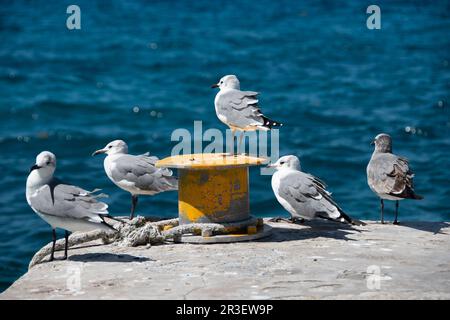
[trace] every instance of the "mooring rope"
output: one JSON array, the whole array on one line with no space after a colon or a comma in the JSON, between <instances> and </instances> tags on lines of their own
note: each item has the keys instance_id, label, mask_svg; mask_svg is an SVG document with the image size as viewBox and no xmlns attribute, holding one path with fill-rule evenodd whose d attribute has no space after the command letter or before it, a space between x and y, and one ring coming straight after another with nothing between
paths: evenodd
<instances>
[{"instance_id":1,"label":"mooring rope","mask_svg":"<svg viewBox=\"0 0 450 320\"><path fill-rule=\"evenodd\" d=\"M131 220L127 220L123 217L119 217L122 221L113 220L106 218L107 222L113 225L118 232L98 230L82 233L77 232L70 235L68 242L68 248L78 245L101 239L104 244L112 244L120 246L131 247L146 245L163 244L170 239L177 243L183 234L205 234L209 235L226 233L223 225L211 223L196 223L183 225L179 225L179 218L164 220L160 220L154 217L145 217L139 216ZM45 257L51 253L52 247L52 241L38 251L33 257L29 264L29 269L43 261ZM55 251L64 250L65 244L65 239L58 239L55 245Z\"/></svg>"}]
</instances>

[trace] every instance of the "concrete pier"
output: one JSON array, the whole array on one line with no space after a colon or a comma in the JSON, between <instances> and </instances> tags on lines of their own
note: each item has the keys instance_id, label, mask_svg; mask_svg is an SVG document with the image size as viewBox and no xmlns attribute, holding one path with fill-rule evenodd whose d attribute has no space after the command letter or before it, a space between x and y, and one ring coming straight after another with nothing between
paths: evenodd
<instances>
[{"instance_id":1,"label":"concrete pier","mask_svg":"<svg viewBox=\"0 0 450 320\"><path fill-rule=\"evenodd\" d=\"M354 227L328 222L308 222L302 225L282 223L269 223L273 228L273 236L252 242L204 245L188 244L168 244L149 247L120 247L112 245L101 245L97 242L70 249L68 261L45 262L34 267L0 295L0 299L450 299L450 222L403 222L398 226L368 222L366 226Z\"/></svg>"}]
</instances>

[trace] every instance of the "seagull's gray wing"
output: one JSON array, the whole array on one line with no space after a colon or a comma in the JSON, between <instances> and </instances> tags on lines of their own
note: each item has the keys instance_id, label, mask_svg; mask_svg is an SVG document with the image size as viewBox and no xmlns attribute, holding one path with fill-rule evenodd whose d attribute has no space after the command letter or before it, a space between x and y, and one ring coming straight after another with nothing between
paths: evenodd
<instances>
[{"instance_id":1,"label":"seagull's gray wing","mask_svg":"<svg viewBox=\"0 0 450 320\"><path fill-rule=\"evenodd\" d=\"M88 191L72 185L66 184L55 178L47 184L38 189L33 196L30 197L30 204L35 210L43 214L63 218L68 218L79 219L101 224L103 220L101 216L108 215L108 205L96 199L107 195L102 194L97 194L98 190Z\"/></svg>"},{"instance_id":2,"label":"seagull's gray wing","mask_svg":"<svg viewBox=\"0 0 450 320\"><path fill-rule=\"evenodd\" d=\"M157 157L152 157L145 155L133 156L135 155L124 155L113 161L115 165L112 174L113 179L117 182L124 180L128 182L133 183L136 188L157 193L159 192L177 189L177 178L172 175L172 171L166 168L156 168L155 165L158 159Z\"/></svg>"},{"instance_id":3,"label":"seagull's gray wing","mask_svg":"<svg viewBox=\"0 0 450 320\"><path fill-rule=\"evenodd\" d=\"M372 156L367 168L367 174L369 186L377 193L391 195L396 197L405 198L414 197L413 184L413 180L414 174L410 168L407 158L400 157L390 153L377 153Z\"/></svg>"},{"instance_id":4,"label":"seagull's gray wing","mask_svg":"<svg viewBox=\"0 0 450 320\"><path fill-rule=\"evenodd\" d=\"M314 182L314 184L324 190L324 191L330 195L332 194L325 190L327 186L326 183L317 177L314 176L310 174L304 173L308 178Z\"/></svg>"},{"instance_id":5,"label":"seagull's gray wing","mask_svg":"<svg viewBox=\"0 0 450 320\"><path fill-rule=\"evenodd\" d=\"M299 171L294 171L280 179L279 195L301 216L309 218L320 217L334 220L342 218L345 215L331 197L331 193L325 190L325 184L313 176Z\"/></svg>"},{"instance_id":6,"label":"seagull's gray wing","mask_svg":"<svg viewBox=\"0 0 450 320\"><path fill-rule=\"evenodd\" d=\"M245 128L249 126L260 126L264 124L263 116L258 105L257 92L249 91L242 91L233 89L221 94L217 100L217 104L216 109L218 114L225 116L228 124L235 127L241 128Z\"/></svg>"}]
</instances>

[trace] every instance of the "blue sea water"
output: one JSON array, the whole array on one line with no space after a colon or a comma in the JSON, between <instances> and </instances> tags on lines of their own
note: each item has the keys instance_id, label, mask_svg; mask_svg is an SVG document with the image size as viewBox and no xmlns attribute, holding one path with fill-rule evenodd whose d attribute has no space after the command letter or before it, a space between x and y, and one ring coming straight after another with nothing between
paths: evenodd
<instances>
[{"instance_id":1,"label":"blue sea water","mask_svg":"<svg viewBox=\"0 0 450 320\"><path fill-rule=\"evenodd\" d=\"M50 150L58 156L57 175L65 180L89 189L100 188L109 195L110 212L115 215L128 213L130 205L129 194L116 188L107 178L103 170L103 159L90 157L91 153L111 140L120 138L128 142L131 153L149 152L160 157L168 156L175 143L170 141L171 132L179 127L192 130L194 120L203 120L203 129L216 128L225 129L215 116L213 101L216 92L208 87L224 74L236 74L241 79L241 89L261 92L260 105L266 114L286 124L280 131L280 153L300 155L303 169L326 180L336 200L353 217L378 220L379 203L366 184L365 168L372 152L370 142L377 133L386 132L393 136L395 152L409 158L416 173L416 191L426 197L421 201L403 201L400 206L401 220L450 220L449 191L450 123L449 111L450 73L450 6L449 1L376 1L381 8L381 30L367 30L366 1L165 1L98 1L76 0L81 9L81 30L67 30L66 25L66 9L73 1L3 1L0 6L0 186L0 290L5 289L25 271L32 254L51 239L50 227L32 212L25 200L25 183L29 168L41 150ZM282 214L283 210L274 198L270 185L270 176L261 176L256 168L251 173L251 208L254 215L269 216ZM173 192L151 197L141 197L137 213L175 217L177 210L177 194ZM387 206L387 216L393 213L394 205L390 202Z\"/></svg>"}]
</instances>

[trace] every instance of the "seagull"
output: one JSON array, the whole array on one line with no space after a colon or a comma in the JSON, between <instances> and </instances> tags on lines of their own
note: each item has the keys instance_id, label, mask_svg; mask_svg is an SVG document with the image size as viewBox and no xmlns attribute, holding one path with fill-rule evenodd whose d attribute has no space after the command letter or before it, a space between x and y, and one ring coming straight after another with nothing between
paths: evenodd
<instances>
[{"instance_id":1,"label":"seagull","mask_svg":"<svg viewBox=\"0 0 450 320\"><path fill-rule=\"evenodd\" d=\"M269 130L273 127L281 127L281 123L273 121L262 114L258 105L257 92L251 91L240 91L240 83L238 79L235 75L226 75L220 79L218 83L210 87L220 89L215 98L215 108L217 116L220 120L230 128L232 132L233 150L232 154L234 154L234 147L235 131L241 131L239 140L238 151L240 150L243 136L245 131L264 130Z\"/></svg>"},{"instance_id":2,"label":"seagull","mask_svg":"<svg viewBox=\"0 0 450 320\"><path fill-rule=\"evenodd\" d=\"M331 193L325 190L326 186L325 183L312 175L301 171L300 162L299 158L293 155L288 155L280 158L277 162L268 165L276 170L272 177L272 188L276 197L279 202L291 215L290 222L294 222L298 219L303 219L310 220L318 218L357 225L364 225L363 222L350 218L337 204L331 197ZM285 219L274 219L276 221Z\"/></svg>"},{"instance_id":3,"label":"seagull","mask_svg":"<svg viewBox=\"0 0 450 320\"><path fill-rule=\"evenodd\" d=\"M396 155L392 153L392 139L388 134L382 133L376 136L372 143L375 148L367 167L367 179L370 189L377 194L381 201L381 223L384 223L384 200L396 200L396 208L394 224L398 224L398 216L399 200L408 199L413 199L418 200L423 199L423 196L419 195L414 192L413 180L414 174L410 168L407 159Z\"/></svg>"},{"instance_id":4,"label":"seagull","mask_svg":"<svg viewBox=\"0 0 450 320\"><path fill-rule=\"evenodd\" d=\"M108 205L96 199L107 195L102 194L96 194L99 190L87 191L79 187L64 183L53 175L56 168L56 158L54 154L48 151L43 151L36 158L36 163L31 167L26 184L26 199L31 208L44 220L52 227L53 242L50 261L54 261L54 255L56 240L56 228L60 228L65 230L65 253L63 259L67 259L68 244L69 232L82 231L86 232L97 229L108 231L116 231L112 226L105 222L104 217L110 217L107 210Z\"/></svg>"},{"instance_id":5,"label":"seagull","mask_svg":"<svg viewBox=\"0 0 450 320\"><path fill-rule=\"evenodd\" d=\"M148 153L141 155L132 155L128 154L128 145L122 140L114 140L106 145L104 148L96 151L92 154L94 156L105 152L107 156L104 161L104 168L107 175L112 182L122 189L130 193L132 200L130 219L133 219L135 210L138 200L138 195L153 195L161 192L174 190L178 189L178 179L172 175L172 171L166 168L156 168L155 164L159 158L152 156Z\"/></svg>"}]
</instances>

